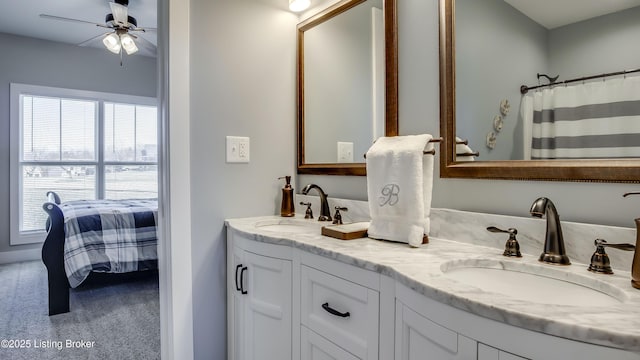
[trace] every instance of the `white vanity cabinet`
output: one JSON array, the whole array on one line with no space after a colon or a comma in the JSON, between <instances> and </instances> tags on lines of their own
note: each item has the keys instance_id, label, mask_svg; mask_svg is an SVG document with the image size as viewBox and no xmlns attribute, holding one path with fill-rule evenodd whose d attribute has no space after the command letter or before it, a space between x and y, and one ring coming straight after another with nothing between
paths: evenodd
<instances>
[{"instance_id":1,"label":"white vanity cabinet","mask_svg":"<svg viewBox=\"0 0 640 360\"><path fill-rule=\"evenodd\" d=\"M477 359L480 360L527 360L525 358L511 354L489 346L478 342L478 354Z\"/></svg>"},{"instance_id":2,"label":"white vanity cabinet","mask_svg":"<svg viewBox=\"0 0 640 360\"><path fill-rule=\"evenodd\" d=\"M396 301L395 360L465 360L477 358L477 344L476 342L432 321L416 312L398 300Z\"/></svg>"},{"instance_id":3,"label":"white vanity cabinet","mask_svg":"<svg viewBox=\"0 0 640 360\"><path fill-rule=\"evenodd\" d=\"M396 326L395 343L396 353L395 360L420 359L511 360L531 359L536 360L559 359L610 359L623 360L640 359L638 354L617 349L570 340L524 329L481 317L452 307L424 296L396 282Z\"/></svg>"},{"instance_id":4,"label":"white vanity cabinet","mask_svg":"<svg viewBox=\"0 0 640 360\"><path fill-rule=\"evenodd\" d=\"M304 359L324 360L328 359L345 360L379 360L379 298L380 274L365 270L290 247L249 240L239 233L229 228L227 246L228 358L233 360Z\"/></svg>"},{"instance_id":5,"label":"white vanity cabinet","mask_svg":"<svg viewBox=\"0 0 640 360\"><path fill-rule=\"evenodd\" d=\"M242 232L230 226L228 230L227 257L228 358L235 360L418 360L454 360L593 359L640 360L640 353L588 343L543 333L549 319L538 316L530 317L529 329L490 319L500 317L502 309L491 307L492 299L477 303L424 284L412 277L413 266L402 268L400 259L390 265L378 262L378 258L391 257L384 250L397 251L393 244L356 241L343 242L319 236L279 237L278 233L250 233L254 227L245 225ZM588 332L589 328L573 325L569 319L564 330L569 338L574 332ZM372 249L380 254L367 259ZM394 256L406 256L403 252Z\"/></svg>"},{"instance_id":6,"label":"white vanity cabinet","mask_svg":"<svg viewBox=\"0 0 640 360\"><path fill-rule=\"evenodd\" d=\"M447 360L525 360L527 359L478 342L455 332L426 318L405 305L401 301L397 301L396 308L396 331L395 340L396 360L426 360L430 359Z\"/></svg>"},{"instance_id":7,"label":"white vanity cabinet","mask_svg":"<svg viewBox=\"0 0 640 360\"><path fill-rule=\"evenodd\" d=\"M231 233L228 238L227 260L228 308L228 358L236 360L292 360L292 355L292 271L291 248L282 246L271 245L250 241Z\"/></svg>"}]
</instances>

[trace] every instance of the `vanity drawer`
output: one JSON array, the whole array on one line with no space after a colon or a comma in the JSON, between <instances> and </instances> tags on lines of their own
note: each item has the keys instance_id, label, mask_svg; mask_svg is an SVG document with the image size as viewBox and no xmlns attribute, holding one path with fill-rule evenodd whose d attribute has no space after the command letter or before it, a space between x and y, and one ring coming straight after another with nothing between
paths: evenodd
<instances>
[{"instance_id":1,"label":"vanity drawer","mask_svg":"<svg viewBox=\"0 0 640 360\"><path fill-rule=\"evenodd\" d=\"M359 360L357 358L345 350L340 348L331 342L325 339L321 336L301 325L301 360Z\"/></svg>"},{"instance_id":2,"label":"vanity drawer","mask_svg":"<svg viewBox=\"0 0 640 360\"><path fill-rule=\"evenodd\" d=\"M379 292L368 288L310 267L301 265L301 320L302 324L361 359L378 359Z\"/></svg>"}]
</instances>

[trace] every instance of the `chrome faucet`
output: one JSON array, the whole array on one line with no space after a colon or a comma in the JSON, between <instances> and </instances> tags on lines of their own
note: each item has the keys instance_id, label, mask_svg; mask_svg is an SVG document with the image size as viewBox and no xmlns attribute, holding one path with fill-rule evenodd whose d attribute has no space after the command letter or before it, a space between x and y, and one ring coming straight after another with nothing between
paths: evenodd
<instances>
[{"instance_id":1,"label":"chrome faucet","mask_svg":"<svg viewBox=\"0 0 640 360\"><path fill-rule=\"evenodd\" d=\"M321 207L320 216L318 217L318 221L330 221L332 220L327 200L327 195L318 185L314 184L308 184L301 191L303 195L307 195L311 189L316 189L319 194L321 203Z\"/></svg>"},{"instance_id":2,"label":"chrome faucet","mask_svg":"<svg viewBox=\"0 0 640 360\"><path fill-rule=\"evenodd\" d=\"M570 260L566 254L561 226L557 211L552 201L544 197L542 197L535 200L530 209L530 214L534 217L543 218L541 217L546 216L547 223L545 240L543 253L539 256L539 261L560 265L570 265Z\"/></svg>"}]
</instances>

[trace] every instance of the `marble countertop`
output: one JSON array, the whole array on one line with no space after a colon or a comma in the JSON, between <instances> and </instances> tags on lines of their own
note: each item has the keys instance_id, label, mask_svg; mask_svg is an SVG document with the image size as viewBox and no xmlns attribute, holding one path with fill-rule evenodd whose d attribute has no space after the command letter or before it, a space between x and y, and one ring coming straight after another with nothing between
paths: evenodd
<instances>
[{"instance_id":1,"label":"marble countertop","mask_svg":"<svg viewBox=\"0 0 640 360\"><path fill-rule=\"evenodd\" d=\"M314 220L299 219L318 229L312 233L282 233L254 226L259 222L284 219L277 216L258 217L226 220L227 226L253 240L267 243L290 246L391 277L417 292L440 302L477 315L530 330L574 340L640 352L640 292L630 286L630 273L618 270L612 275L595 274L586 270L587 265L575 262L569 266L556 266L539 263L537 255L523 254L523 258L509 258L502 256L502 249L431 237L430 243L418 248L411 248L406 244L375 240L366 238L344 241L320 235L320 224ZM505 267L516 266L526 267L541 275L547 274L555 278L561 277L569 281L578 283L586 281L591 285L623 302L610 306L551 305L526 301L486 291L477 287L452 280L440 269L457 260L481 266L483 262L501 265Z\"/></svg>"}]
</instances>

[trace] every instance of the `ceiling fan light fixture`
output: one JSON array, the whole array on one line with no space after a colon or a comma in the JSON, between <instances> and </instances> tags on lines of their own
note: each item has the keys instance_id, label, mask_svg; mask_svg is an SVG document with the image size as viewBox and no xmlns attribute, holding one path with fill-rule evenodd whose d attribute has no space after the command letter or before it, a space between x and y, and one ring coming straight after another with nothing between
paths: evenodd
<instances>
[{"instance_id":1,"label":"ceiling fan light fixture","mask_svg":"<svg viewBox=\"0 0 640 360\"><path fill-rule=\"evenodd\" d=\"M103 43L107 49L113 53L117 54L120 53L121 47L120 39L119 39L118 35L114 33L110 33L103 38Z\"/></svg>"},{"instance_id":2,"label":"ceiling fan light fixture","mask_svg":"<svg viewBox=\"0 0 640 360\"><path fill-rule=\"evenodd\" d=\"M126 51L127 55L131 55L137 52L138 48L135 43L133 39L130 35L125 33L120 35L120 42L125 51Z\"/></svg>"},{"instance_id":3,"label":"ceiling fan light fixture","mask_svg":"<svg viewBox=\"0 0 640 360\"><path fill-rule=\"evenodd\" d=\"M302 11L306 9L310 6L311 2L311 0L289 0L289 9L294 12L298 12Z\"/></svg>"}]
</instances>

